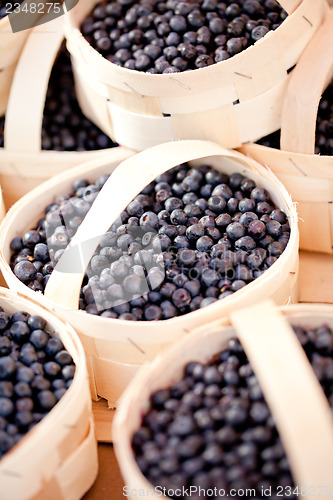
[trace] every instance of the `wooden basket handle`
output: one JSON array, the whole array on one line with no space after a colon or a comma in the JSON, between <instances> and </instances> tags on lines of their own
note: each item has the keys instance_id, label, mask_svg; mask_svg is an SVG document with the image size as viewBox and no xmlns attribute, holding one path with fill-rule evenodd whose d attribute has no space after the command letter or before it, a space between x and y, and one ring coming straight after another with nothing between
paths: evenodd
<instances>
[{"instance_id":1,"label":"wooden basket handle","mask_svg":"<svg viewBox=\"0 0 333 500\"><path fill-rule=\"evenodd\" d=\"M76 233L62 255L48 281L44 294L48 298L73 309L77 309L83 277L93 253L103 236L131 201L150 183L158 176L177 165L191 160L213 156L223 156L243 164L241 156L235 152L230 151L212 142L196 140L187 140L165 143L139 153L123 161L114 171L99 193L93 204ZM255 166L246 164L249 169L255 170Z\"/></svg>"},{"instance_id":2,"label":"wooden basket handle","mask_svg":"<svg viewBox=\"0 0 333 500\"><path fill-rule=\"evenodd\" d=\"M320 99L323 91L331 79L333 74L333 9L331 9L322 25L309 43L293 72L287 92L282 112L281 133L281 149L287 151L308 154L313 154L315 149L316 121Z\"/></svg>"},{"instance_id":3,"label":"wooden basket handle","mask_svg":"<svg viewBox=\"0 0 333 500\"><path fill-rule=\"evenodd\" d=\"M240 310L231 314L231 320L236 330L238 337L246 352L257 376L266 399L274 417L275 422L288 457L295 482L307 491L306 498L322 495L333 499L333 419L328 401L299 342L287 320L277 310L272 300Z\"/></svg>"},{"instance_id":4,"label":"wooden basket handle","mask_svg":"<svg viewBox=\"0 0 333 500\"><path fill-rule=\"evenodd\" d=\"M32 30L25 44L14 75L6 113L4 136L4 144L7 151L30 153L37 153L41 151L41 133L45 101L50 75L63 38L63 20L61 16L51 21L36 27Z\"/></svg>"},{"instance_id":5,"label":"wooden basket handle","mask_svg":"<svg viewBox=\"0 0 333 500\"><path fill-rule=\"evenodd\" d=\"M302 2L304 0L277 0L278 2L285 11L289 14L293 13Z\"/></svg>"}]
</instances>

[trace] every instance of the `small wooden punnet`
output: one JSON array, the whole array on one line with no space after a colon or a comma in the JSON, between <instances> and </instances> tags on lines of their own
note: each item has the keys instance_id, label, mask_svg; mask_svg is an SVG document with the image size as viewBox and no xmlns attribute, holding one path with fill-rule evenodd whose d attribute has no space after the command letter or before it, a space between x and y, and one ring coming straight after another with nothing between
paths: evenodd
<instances>
[{"instance_id":1,"label":"small wooden punnet","mask_svg":"<svg viewBox=\"0 0 333 500\"><path fill-rule=\"evenodd\" d=\"M327 0L279 0L289 15L281 26L241 53L225 61L201 69L174 74L155 75L119 67L101 56L83 37L78 28L98 0L81 0L67 15L66 31L67 45L71 54L79 103L85 115L98 125L105 133L124 146L140 150L175 139L205 139L217 142L228 148L237 147L250 140L254 141L280 128L282 106L289 78L287 73L297 62L301 53L322 22L328 10Z\"/></svg>"},{"instance_id":2,"label":"small wooden punnet","mask_svg":"<svg viewBox=\"0 0 333 500\"><path fill-rule=\"evenodd\" d=\"M46 498L53 500L79 500L91 486L96 478L98 465L97 454L97 445L94 433L94 426L84 350L75 332L70 326L53 315L45 306L41 306L32 298L27 299L20 294L15 294L6 289L0 288L0 305L11 313L21 310L40 315L47 320L47 330L58 335L73 358L76 368L72 384L61 399L44 419L38 424L10 451L0 461L1 500L42 500Z\"/></svg>"},{"instance_id":3,"label":"small wooden punnet","mask_svg":"<svg viewBox=\"0 0 333 500\"><path fill-rule=\"evenodd\" d=\"M64 37L63 30L63 16L41 25L32 30L26 42L16 69L15 75L12 85L6 114L4 140L5 147L0 149L0 180L7 209L22 196L42 182L55 175L69 168L103 155L107 150L80 152L69 152L45 151L41 150L41 133L45 100L49 79L53 65Z\"/></svg>"},{"instance_id":4,"label":"small wooden punnet","mask_svg":"<svg viewBox=\"0 0 333 500\"><path fill-rule=\"evenodd\" d=\"M306 250L333 254L333 157L314 155L316 120L321 95L333 76L333 9L330 10L324 23L309 44L301 57L297 66L293 72L283 108L281 130L281 151L254 144L246 144L240 150L271 169L284 185L297 205L297 209L300 221L299 225L300 235L300 248Z\"/></svg>"},{"instance_id":5,"label":"small wooden punnet","mask_svg":"<svg viewBox=\"0 0 333 500\"><path fill-rule=\"evenodd\" d=\"M325 490L328 498L332 498L333 490L333 425L331 411L326 397L290 325L297 324L313 327L326 323L333 328L333 306L303 304L278 308L270 300L232 313L228 321L226 318L200 328L157 357L152 363L140 371L121 397L113 423L114 447L122 475L129 490L153 490L152 486L142 474L135 460L131 444L133 434L140 427L142 419L148 408L150 395L155 391L170 386L181 378L185 364L191 361L209 362L213 356L226 348L229 338L238 337L253 367L273 416L289 461L294 481L305 492L309 493L301 497L311 499L312 488L316 488L316 495L322 485L330 489L330 493Z\"/></svg>"},{"instance_id":6,"label":"small wooden punnet","mask_svg":"<svg viewBox=\"0 0 333 500\"><path fill-rule=\"evenodd\" d=\"M108 400L110 406L114 406L120 395L139 367L149 361L164 348L179 339L194 328L246 305L255 303L270 295L280 304L297 301L298 295L298 234L296 210L286 190L272 174L255 162L236 152L229 151L214 143L203 141L177 141L152 148L129 158L119 165L96 199L91 210L78 231L72 244L101 237L133 198L158 175L183 162L190 161L192 165L207 163L225 173L239 172L249 176L259 185L268 189L275 204L287 213L291 230L290 240L284 252L274 264L261 276L236 293L195 312L156 323L144 321L135 322L99 317L78 310L78 298L84 272L61 272L61 265L66 263L66 252L53 273L44 295L38 294L39 300L76 328L87 355L92 397L96 399L100 396ZM38 187L16 203L9 212L0 230L0 266L9 287L33 297L37 295L15 277L9 266L10 256L10 242L14 236L21 235L41 218L43 208L59 195L70 191L73 179L86 177L92 180L107 172L112 172L115 166L111 153L84 166L78 167L61 174ZM91 255L86 255L86 265Z\"/></svg>"}]
</instances>

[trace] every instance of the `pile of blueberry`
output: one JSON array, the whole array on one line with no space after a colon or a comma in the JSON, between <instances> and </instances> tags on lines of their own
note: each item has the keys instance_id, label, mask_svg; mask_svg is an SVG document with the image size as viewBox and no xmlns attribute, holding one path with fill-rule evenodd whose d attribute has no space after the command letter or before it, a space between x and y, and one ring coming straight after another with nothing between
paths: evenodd
<instances>
[{"instance_id":1,"label":"pile of blueberry","mask_svg":"<svg viewBox=\"0 0 333 500\"><path fill-rule=\"evenodd\" d=\"M257 186L253 180L238 173L227 175L205 165L193 168L183 164L158 177L135 198L103 237L90 262L83 280L79 307L89 313L127 320L152 320L167 319L194 311L236 292L261 275L277 260L288 244L290 229L285 213L274 205L267 190ZM34 229L27 232L21 237L15 237L11 243L11 266L16 277L32 289L43 292L52 270L108 177L104 175L93 184L81 179L74 181L72 195L62 195L46 208L45 215Z\"/></svg>"},{"instance_id":2,"label":"pile of blueberry","mask_svg":"<svg viewBox=\"0 0 333 500\"><path fill-rule=\"evenodd\" d=\"M130 0L119 0L111 2L101 2L96 5L90 15L82 23L81 30L87 41L99 52L111 62L129 69L152 73L173 73L202 68L227 59L241 52L281 24L287 15L276 0L240 0L220 2L216 0L181 1L177 0L141 0L137 2Z\"/></svg>"},{"instance_id":3,"label":"pile of blueberry","mask_svg":"<svg viewBox=\"0 0 333 500\"><path fill-rule=\"evenodd\" d=\"M315 154L333 156L333 79L323 94L319 104L316 126L315 149ZM276 149L280 149L280 130L259 140L258 144Z\"/></svg>"},{"instance_id":4,"label":"pile of blueberry","mask_svg":"<svg viewBox=\"0 0 333 500\"><path fill-rule=\"evenodd\" d=\"M43 318L37 315L31 315L24 311L19 311L9 315L0 306L0 457L10 450L24 435L44 418L60 399L72 382L75 371L75 366L70 355L59 338L48 333L46 322Z\"/></svg>"},{"instance_id":5,"label":"pile of blueberry","mask_svg":"<svg viewBox=\"0 0 333 500\"><path fill-rule=\"evenodd\" d=\"M319 104L316 127L315 153L323 155L333 156L333 79L330 84L325 91Z\"/></svg>"},{"instance_id":6,"label":"pile of blueberry","mask_svg":"<svg viewBox=\"0 0 333 500\"><path fill-rule=\"evenodd\" d=\"M299 498L292 478L287 458L272 415L263 395L259 382L239 342L233 338L226 350L217 355L211 363L190 362L185 367L182 379L170 386L154 392L150 399L150 407L143 418L141 426L133 435L132 443L137 463L142 472L152 484L170 491L190 487L202 488L201 495L192 494L191 499L205 498L203 491L214 490L225 490L225 496L230 496L230 490L255 489L255 498L262 498L262 491L272 488L269 498L273 500L286 496L291 499ZM300 326L293 327L308 357L333 410L333 332L326 324L310 330ZM187 498L180 494L172 498ZM212 495L208 498L222 498Z\"/></svg>"},{"instance_id":7,"label":"pile of blueberry","mask_svg":"<svg viewBox=\"0 0 333 500\"><path fill-rule=\"evenodd\" d=\"M69 54L64 43L52 71L46 98L42 131L42 149L46 150L63 151L89 151L102 149L116 146L116 144L95 125L83 115L76 98L70 58Z\"/></svg>"},{"instance_id":8,"label":"pile of blueberry","mask_svg":"<svg viewBox=\"0 0 333 500\"><path fill-rule=\"evenodd\" d=\"M114 142L89 120L82 113L76 98L70 58L69 54L64 43L52 70L46 98L42 128L42 150L65 151L91 151L118 146ZM3 132L5 118L3 116L0 120L0 147L3 147Z\"/></svg>"}]
</instances>

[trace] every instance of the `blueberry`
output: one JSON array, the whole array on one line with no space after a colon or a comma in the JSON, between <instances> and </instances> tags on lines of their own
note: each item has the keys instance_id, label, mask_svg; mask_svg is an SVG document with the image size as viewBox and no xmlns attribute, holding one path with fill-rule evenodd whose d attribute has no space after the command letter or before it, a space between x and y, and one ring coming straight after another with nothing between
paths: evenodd
<instances>
[{"instance_id":1,"label":"blueberry","mask_svg":"<svg viewBox=\"0 0 333 500\"><path fill-rule=\"evenodd\" d=\"M23 245L21 237L17 236L13 238L10 244L10 249L14 252L18 252L18 254L23 247Z\"/></svg>"},{"instance_id":2,"label":"blueberry","mask_svg":"<svg viewBox=\"0 0 333 500\"><path fill-rule=\"evenodd\" d=\"M31 343L27 343L22 346L20 354L20 359L24 364L29 365L38 360L37 354L35 349L33 345Z\"/></svg>"},{"instance_id":3,"label":"blueberry","mask_svg":"<svg viewBox=\"0 0 333 500\"><path fill-rule=\"evenodd\" d=\"M142 280L138 275L132 274L134 275L127 276L124 281L123 285L126 291L134 295L135 294L139 294L143 292L143 285ZM116 287L121 286L119 285L113 285L111 286ZM122 291L119 297L120 299L122 295Z\"/></svg>"},{"instance_id":4,"label":"blueberry","mask_svg":"<svg viewBox=\"0 0 333 500\"><path fill-rule=\"evenodd\" d=\"M153 305L149 305L144 308L144 316L147 321L152 321L161 319L162 315L162 311L161 308L156 305L152 304Z\"/></svg>"},{"instance_id":5,"label":"blueberry","mask_svg":"<svg viewBox=\"0 0 333 500\"><path fill-rule=\"evenodd\" d=\"M263 37L267 34L269 30L267 27L263 26L258 26L254 28L253 29L251 32L251 38L255 41L256 41Z\"/></svg>"},{"instance_id":6,"label":"blueberry","mask_svg":"<svg viewBox=\"0 0 333 500\"><path fill-rule=\"evenodd\" d=\"M257 214L269 214L272 212L273 208L273 207L270 203L266 202L259 202L257 205L256 210Z\"/></svg>"},{"instance_id":7,"label":"blueberry","mask_svg":"<svg viewBox=\"0 0 333 500\"><path fill-rule=\"evenodd\" d=\"M57 401L56 397L55 396L51 391L47 390L43 390L39 392L37 396L39 404L42 410L46 410L48 411L53 408Z\"/></svg>"},{"instance_id":8,"label":"blueberry","mask_svg":"<svg viewBox=\"0 0 333 500\"><path fill-rule=\"evenodd\" d=\"M179 198L173 197L171 197L167 199L165 203L165 208L170 214L173 210L178 209L183 207L183 202Z\"/></svg>"},{"instance_id":9,"label":"blueberry","mask_svg":"<svg viewBox=\"0 0 333 500\"><path fill-rule=\"evenodd\" d=\"M186 212L184 210L180 209L176 209L172 211L170 215L170 221L173 223L171 224L179 225L177 224L184 225L185 225L188 217Z\"/></svg>"},{"instance_id":10,"label":"blueberry","mask_svg":"<svg viewBox=\"0 0 333 500\"><path fill-rule=\"evenodd\" d=\"M40 236L38 231L36 230L30 230L23 235L22 240L22 244L24 247L33 248L40 242Z\"/></svg>"},{"instance_id":11,"label":"blueberry","mask_svg":"<svg viewBox=\"0 0 333 500\"><path fill-rule=\"evenodd\" d=\"M174 246L177 248L189 248L190 246L190 244L187 238L186 237L181 235L182 236L177 236L174 240Z\"/></svg>"},{"instance_id":12,"label":"blueberry","mask_svg":"<svg viewBox=\"0 0 333 500\"><path fill-rule=\"evenodd\" d=\"M39 261L45 263L49 261L49 257L48 248L46 244L44 243L39 243L35 245L34 250L34 258Z\"/></svg>"},{"instance_id":13,"label":"blueberry","mask_svg":"<svg viewBox=\"0 0 333 500\"><path fill-rule=\"evenodd\" d=\"M273 258L275 258L280 256L283 252L284 248L282 244L276 241L271 243L267 246L267 251L270 257L267 258L275 257ZM267 259L266 258L266 263L268 263Z\"/></svg>"},{"instance_id":14,"label":"blueberry","mask_svg":"<svg viewBox=\"0 0 333 500\"><path fill-rule=\"evenodd\" d=\"M13 402L9 399L5 397L0 397L0 416L6 418L10 416L14 410L14 406Z\"/></svg>"},{"instance_id":15,"label":"blueberry","mask_svg":"<svg viewBox=\"0 0 333 500\"><path fill-rule=\"evenodd\" d=\"M266 230L267 234L272 235L270 236L276 237L280 236L282 233L282 228L281 223L275 220L272 220L266 224Z\"/></svg>"},{"instance_id":16,"label":"blueberry","mask_svg":"<svg viewBox=\"0 0 333 500\"><path fill-rule=\"evenodd\" d=\"M14 388L12 382L5 380L1 380L0 383L0 397L8 398L11 399L13 395Z\"/></svg>"},{"instance_id":17,"label":"blueberry","mask_svg":"<svg viewBox=\"0 0 333 500\"><path fill-rule=\"evenodd\" d=\"M73 365L67 365L62 368L62 375L65 380L68 381L73 379L75 372L75 366Z\"/></svg>"},{"instance_id":18,"label":"blueberry","mask_svg":"<svg viewBox=\"0 0 333 500\"><path fill-rule=\"evenodd\" d=\"M172 301L176 307L181 308L185 307L189 305L191 301L191 296L189 292L184 288L178 288L173 292L172 297Z\"/></svg>"},{"instance_id":19,"label":"blueberry","mask_svg":"<svg viewBox=\"0 0 333 500\"><path fill-rule=\"evenodd\" d=\"M154 228L156 227L158 222L158 218L156 214L153 212L146 212L141 216L140 221L140 226L146 228Z\"/></svg>"},{"instance_id":20,"label":"blueberry","mask_svg":"<svg viewBox=\"0 0 333 500\"><path fill-rule=\"evenodd\" d=\"M194 224L188 227L186 231L186 235L190 241L195 241L199 239L200 237L204 236L204 227L202 224L198 223L199 224Z\"/></svg>"},{"instance_id":21,"label":"blueberry","mask_svg":"<svg viewBox=\"0 0 333 500\"><path fill-rule=\"evenodd\" d=\"M49 356L53 356L57 354L57 352L58 352L64 349L64 348L63 344L61 340L55 337L53 337L48 340L45 351Z\"/></svg>"},{"instance_id":22,"label":"blueberry","mask_svg":"<svg viewBox=\"0 0 333 500\"><path fill-rule=\"evenodd\" d=\"M9 379L10 379L15 372L16 368L16 365L14 360L9 356L2 356L4 357L0 357L0 380Z\"/></svg>"},{"instance_id":23,"label":"blueberry","mask_svg":"<svg viewBox=\"0 0 333 500\"><path fill-rule=\"evenodd\" d=\"M17 278L21 281L26 282L34 279L37 273L36 269L32 263L28 261L21 261L16 264L14 268L14 273Z\"/></svg>"},{"instance_id":24,"label":"blueberry","mask_svg":"<svg viewBox=\"0 0 333 500\"><path fill-rule=\"evenodd\" d=\"M227 236L233 241L237 240L245 235L245 229L243 225L239 222L233 222L227 226L226 231Z\"/></svg>"},{"instance_id":25,"label":"blueberry","mask_svg":"<svg viewBox=\"0 0 333 500\"><path fill-rule=\"evenodd\" d=\"M184 266L188 267L194 264L196 260L196 255L194 250L183 248L178 251L178 253L177 257L180 265L184 265ZM193 225L189 227L193 228Z\"/></svg>"},{"instance_id":26,"label":"blueberry","mask_svg":"<svg viewBox=\"0 0 333 500\"><path fill-rule=\"evenodd\" d=\"M217 195L214 195L208 199L208 208L217 214L219 214L225 209L226 205L226 203L225 198ZM215 191L214 189L213 193Z\"/></svg>"},{"instance_id":27,"label":"blueberry","mask_svg":"<svg viewBox=\"0 0 333 500\"><path fill-rule=\"evenodd\" d=\"M34 379L35 375L34 371L30 368L25 366L21 366L23 367L18 368L16 375L16 379L19 381L30 383Z\"/></svg>"},{"instance_id":28,"label":"blueberry","mask_svg":"<svg viewBox=\"0 0 333 500\"><path fill-rule=\"evenodd\" d=\"M248 252L256 248L256 243L252 237L248 236L244 236L235 241L235 248L239 250L244 250Z\"/></svg>"},{"instance_id":29,"label":"blueberry","mask_svg":"<svg viewBox=\"0 0 333 500\"><path fill-rule=\"evenodd\" d=\"M10 322L9 316L4 312L2 310L0 313L0 330L4 330L9 326Z\"/></svg>"},{"instance_id":30,"label":"blueberry","mask_svg":"<svg viewBox=\"0 0 333 500\"><path fill-rule=\"evenodd\" d=\"M15 342L17 342L21 344L25 342L29 337L30 333L30 329L27 323L23 321L15 321L10 328L10 332L11 336Z\"/></svg>"},{"instance_id":31,"label":"blueberry","mask_svg":"<svg viewBox=\"0 0 333 500\"><path fill-rule=\"evenodd\" d=\"M196 248L201 252L205 252L211 249L213 245L213 240L208 236L201 236L196 242Z\"/></svg>"},{"instance_id":32,"label":"blueberry","mask_svg":"<svg viewBox=\"0 0 333 500\"><path fill-rule=\"evenodd\" d=\"M111 273L111 274L116 280L117 281L122 281L128 274L128 267L124 263L120 261L117 261L112 263L110 267Z\"/></svg>"},{"instance_id":33,"label":"blueberry","mask_svg":"<svg viewBox=\"0 0 333 500\"><path fill-rule=\"evenodd\" d=\"M221 277L219 273L216 270L208 268L203 270L201 277L201 281L206 287L215 286L219 281Z\"/></svg>"},{"instance_id":34,"label":"blueberry","mask_svg":"<svg viewBox=\"0 0 333 500\"><path fill-rule=\"evenodd\" d=\"M271 212L270 217L270 218L277 221L281 224L285 224L287 222L287 218L285 213L281 210L279 209L275 209Z\"/></svg>"}]
</instances>

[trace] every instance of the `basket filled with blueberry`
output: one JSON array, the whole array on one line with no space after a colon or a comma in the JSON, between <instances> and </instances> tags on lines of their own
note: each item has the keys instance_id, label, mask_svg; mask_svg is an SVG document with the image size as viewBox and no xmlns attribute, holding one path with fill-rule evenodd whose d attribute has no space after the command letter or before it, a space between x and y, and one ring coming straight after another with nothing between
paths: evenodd
<instances>
[{"instance_id":1,"label":"basket filled with blueberry","mask_svg":"<svg viewBox=\"0 0 333 500\"><path fill-rule=\"evenodd\" d=\"M96 126L81 113L76 97L70 58L63 41L63 16L33 29L26 42L17 67L6 113L0 120L0 182L3 188L6 207L8 208L23 195L40 183L70 167L92 159L117 145ZM39 43L42 37L43 44Z\"/></svg>"},{"instance_id":2,"label":"basket filled with blueberry","mask_svg":"<svg viewBox=\"0 0 333 500\"><path fill-rule=\"evenodd\" d=\"M6 289L0 289L0 462L1 498L5 500L19 499L28 500L35 498L79 499L91 486L97 476L97 449L84 350L74 330L45 308L30 300L20 297Z\"/></svg>"},{"instance_id":3,"label":"basket filled with blueberry","mask_svg":"<svg viewBox=\"0 0 333 500\"><path fill-rule=\"evenodd\" d=\"M90 119L100 125L115 140L124 146L139 150L175 139L203 139L212 140L226 147L237 147L250 140L254 141L278 129L280 125L282 104L289 78L288 74L297 62L301 53L320 25L328 9L326 0L283 1L271 0L242 0L223 2L215 0L199 0L195 2L172 0L98 2L91 0L82 0L69 12L65 29L68 46L72 59L81 108Z\"/></svg>"},{"instance_id":4,"label":"basket filled with blueberry","mask_svg":"<svg viewBox=\"0 0 333 500\"><path fill-rule=\"evenodd\" d=\"M17 202L6 217L1 230L1 269L10 288L20 291L45 303L75 327L84 345L91 371L91 390L93 398L103 397L113 406L134 372L145 362L149 361L162 349L198 326L244 305L254 303L269 295L281 304L298 299L298 234L296 210L287 192L272 174L255 162L236 152L229 151L214 143L203 141L176 141L130 156L118 166L107 155L84 166L74 168L44 183Z\"/></svg>"},{"instance_id":5,"label":"basket filled with blueberry","mask_svg":"<svg viewBox=\"0 0 333 500\"><path fill-rule=\"evenodd\" d=\"M292 76L283 108L281 130L262 139L256 144L251 143L243 146L241 151L270 168L286 187L297 205L300 222L300 249L322 252L329 254L333 254L333 194L332 190L333 170L333 87L332 58L333 36L333 10L331 9L325 21L305 50ZM316 79L311 77L316 73Z\"/></svg>"},{"instance_id":6,"label":"basket filled with blueberry","mask_svg":"<svg viewBox=\"0 0 333 500\"><path fill-rule=\"evenodd\" d=\"M333 401L332 373L333 367L333 307L328 305L306 304L278 308L268 301L233 313L229 319L207 325L183 339L160 355L137 375L121 398L113 424L114 446L127 491L155 491L156 496L173 499L243 497L279 499L318 496L332 497L333 492L333 423L332 419Z\"/></svg>"}]
</instances>

